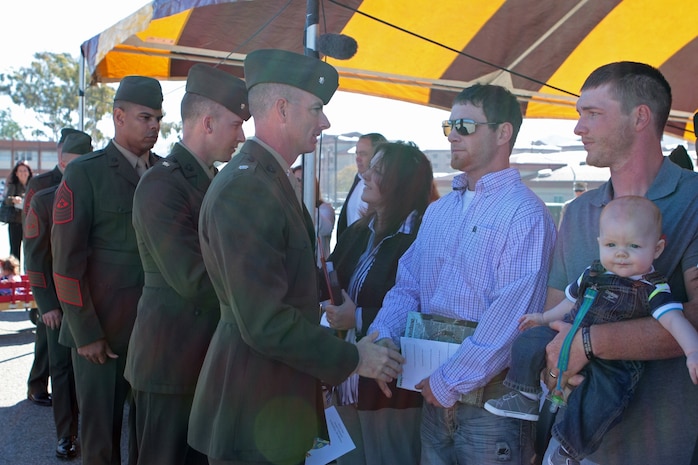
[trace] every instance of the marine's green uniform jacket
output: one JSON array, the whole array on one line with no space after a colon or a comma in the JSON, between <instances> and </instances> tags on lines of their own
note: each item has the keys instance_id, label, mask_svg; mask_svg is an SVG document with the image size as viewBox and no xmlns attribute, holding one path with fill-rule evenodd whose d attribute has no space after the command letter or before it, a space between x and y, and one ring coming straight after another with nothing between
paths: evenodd
<instances>
[{"instance_id":1,"label":"marine's green uniform jacket","mask_svg":"<svg viewBox=\"0 0 698 465\"><path fill-rule=\"evenodd\" d=\"M53 170L35 176L28 182L23 211L24 219L24 250L25 268L31 284L33 294L39 310L42 315L49 311L61 308L57 298L53 281L50 236L53 201L56 189L62 178L63 174L57 165ZM36 203L32 205L33 198L40 192L42 193ZM33 215L30 210L34 210Z\"/></svg>"},{"instance_id":2,"label":"marine's green uniform jacket","mask_svg":"<svg viewBox=\"0 0 698 465\"><path fill-rule=\"evenodd\" d=\"M105 337L114 353L125 354L136 313L137 302L143 286L143 272L131 219L133 197L139 178L134 168L111 141L106 148L78 158L68 164L55 198L51 239L53 258L54 281L64 315L60 336L60 343L73 347L81 347ZM152 167L161 158L151 153L149 162Z\"/></svg>"},{"instance_id":3,"label":"marine's green uniform jacket","mask_svg":"<svg viewBox=\"0 0 698 465\"><path fill-rule=\"evenodd\" d=\"M63 174L57 164L52 170L32 177L27 184L23 208L23 222L30 207L32 197L38 192L44 189L58 185L62 178Z\"/></svg>"},{"instance_id":4,"label":"marine's green uniform jacket","mask_svg":"<svg viewBox=\"0 0 698 465\"><path fill-rule=\"evenodd\" d=\"M183 145L177 143L168 157L161 163L151 168L143 176L134 195L133 222L145 275L145 285L138 306L138 313L130 341L125 376L133 388L140 391L167 394L193 394L199 372L211 338L219 320L219 304L201 255L198 232L199 211L210 180L203 167Z\"/></svg>"},{"instance_id":5,"label":"marine's green uniform jacket","mask_svg":"<svg viewBox=\"0 0 698 465\"><path fill-rule=\"evenodd\" d=\"M58 184L32 193L30 208L25 208L26 216L24 223L24 236L25 264L33 295L39 310L42 315L52 310L61 308L57 297L53 279L50 237L53 201Z\"/></svg>"},{"instance_id":6,"label":"marine's green uniform jacket","mask_svg":"<svg viewBox=\"0 0 698 465\"><path fill-rule=\"evenodd\" d=\"M320 380L336 385L348 377L358 364L358 352L355 346L341 340L319 325L318 294L313 226L307 210L299 204L286 173L268 151L255 141L246 141L241 150L213 180L202 205L199 230L203 258L221 304L221 318L208 350L196 389L189 425L189 445L215 459L283 463L301 463L324 425Z\"/></svg>"}]
</instances>

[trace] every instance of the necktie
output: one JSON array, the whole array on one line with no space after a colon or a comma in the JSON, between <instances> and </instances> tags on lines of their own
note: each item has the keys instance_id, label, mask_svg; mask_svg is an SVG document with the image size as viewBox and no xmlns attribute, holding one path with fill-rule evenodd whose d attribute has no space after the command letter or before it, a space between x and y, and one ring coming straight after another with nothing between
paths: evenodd
<instances>
[{"instance_id":1,"label":"necktie","mask_svg":"<svg viewBox=\"0 0 698 465\"><path fill-rule=\"evenodd\" d=\"M140 178L143 175L147 169L146 163L145 162L142 158L138 158L136 165L136 170Z\"/></svg>"},{"instance_id":2,"label":"necktie","mask_svg":"<svg viewBox=\"0 0 698 465\"><path fill-rule=\"evenodd\" d=\"M303 201L302 198L302 188L301 181L297 179L293 173L289 170L287 172L287 176L296 195L298 201L301 206Z\"/></svg>"}]
</instances>

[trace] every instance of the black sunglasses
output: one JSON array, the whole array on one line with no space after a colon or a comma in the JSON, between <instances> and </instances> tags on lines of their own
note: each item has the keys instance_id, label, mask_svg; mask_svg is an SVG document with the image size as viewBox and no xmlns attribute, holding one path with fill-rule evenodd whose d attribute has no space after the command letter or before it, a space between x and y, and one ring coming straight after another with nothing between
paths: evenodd
<instances>
[{"instance_id":1,"label":"black sunglasses","mask_svg":"<svg viewBox=\"0 0 698 465\"><path fill-rule=\"evenodd\" d=\"M502 123L486 122L476 122L470 119L458 119L454 120L446 120L442 122L443 133L447 138L450 134L452 129L454 129L462 136L466 136L471 134L475 132L477 125L497 125Z\"/></svg>"}]
</instances>

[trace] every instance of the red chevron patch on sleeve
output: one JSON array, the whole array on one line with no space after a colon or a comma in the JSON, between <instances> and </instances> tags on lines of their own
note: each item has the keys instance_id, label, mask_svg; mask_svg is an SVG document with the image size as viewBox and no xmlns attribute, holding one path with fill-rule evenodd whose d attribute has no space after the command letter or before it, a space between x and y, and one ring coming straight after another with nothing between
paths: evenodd
<instances>
[{"instance_id":1,"label":"red chevron patch on sleeve","mask_svg":"<svg viewBox=\"0 0 698 465\"><path fill-rule=\"evenodd\" d=\"M33 197L36 192L33 188L26 192L23 207L24 212L25 216L28 214L32 197Z\"/></svg>"},{"instance_id":2,"label":"red chevron patch on sleeve","mask_svg":"<svg viewBox=\"0 0 698 465\"><path fill-rule=\"evenodd\" d=\"M26 213L26 216L24 226L24 237L27 239L32 239L38 237L39 233L39 222L38 217L33 209L29 208Z\"/></svg>"},{"instance_id":3,"label":"red chevron patch on sleeve","mask_svg":"<svg viewBox=\"0 0 698 465\"><path fill-rule=\"evenodd\" d=\"M29 279L29 282L32 287L41 288L46 288L47 286L45 276L42 272L27 270L27 275Z\"/></svg>"},{"instance_id":4,"label":"red chevron patch on sleeve","mask_svg":"<svg viewBox=\"0 0 698 465\"><path fill-rule=\"evenodd\" d=\"M54 224L64 224L72 222L74 216L73 193L65 181L62 181L55 195L55 198L53 210L53 216Z\"/></svg>"},{"instance_id":5,"label":"red chevron patch on sleeve","mask_svg":"<svg viewBox=\"0 0 698 465\"><path fill-rule=\"evenodd\" d=\"M80 307L83 307L83 302L79 282L77 279L66 277L54 272L54 281L56 288L56 292L59 300L68 304Z\"/></svg>"}]
</instances>

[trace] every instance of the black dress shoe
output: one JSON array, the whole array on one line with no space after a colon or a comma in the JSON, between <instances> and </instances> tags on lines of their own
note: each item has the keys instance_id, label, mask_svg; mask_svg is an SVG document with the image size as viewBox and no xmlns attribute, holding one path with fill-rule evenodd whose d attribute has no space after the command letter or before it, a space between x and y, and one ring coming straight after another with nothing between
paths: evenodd
<instances>
[{"instance_id":1,"label":"black dress shoe","mask_svg":"<svg viewBox=\"0 0 698 465\"><path fill-rule=\"evenodd\" d=\"M60 459L65 459L67 460L75 458L77 455L77 448L76 439L75 435L70 437L65 437L60 439L56 448L56 456Z\"/></svg>"},{"instance_id":2,"label":"black dress shoe","mask_svg":"<svg viewBox=\"0 0 698 465\"><path fill-rule=\"evenodd\" d=\"M49 407L52 406L52 398L50 394L45 392L41 393L33 393L29 392L28 395L28 400L29 400L41 406L45 406Z\"/></svg>"}]
</instances>

